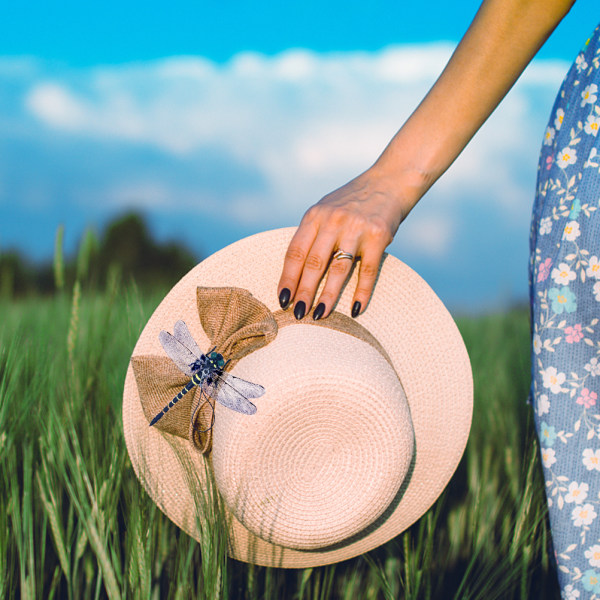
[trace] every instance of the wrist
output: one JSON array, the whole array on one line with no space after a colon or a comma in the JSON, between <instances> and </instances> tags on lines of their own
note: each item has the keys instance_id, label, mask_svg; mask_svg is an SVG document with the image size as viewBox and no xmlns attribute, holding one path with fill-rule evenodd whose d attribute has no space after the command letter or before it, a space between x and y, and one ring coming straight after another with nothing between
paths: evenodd
<instances>
[{"instance_id":1,"label":"wrist","mask_svg":"<svg viewBox=\"0 0 600 600\"><path fill-rule=\"evenodd\" d=\"M432 172L403 160L393 160L387 154L387 149L370 169L371 175L379 181L379 187L389 190L397 206L404 219L426 192L433 184L437 178Z\"/></svg>"}]
</instances>

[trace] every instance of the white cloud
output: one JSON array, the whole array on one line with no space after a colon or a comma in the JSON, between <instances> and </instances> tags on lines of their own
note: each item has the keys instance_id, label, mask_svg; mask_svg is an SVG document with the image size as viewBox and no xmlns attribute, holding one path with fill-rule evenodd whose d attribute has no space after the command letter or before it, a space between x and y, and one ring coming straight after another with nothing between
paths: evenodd
<instances>
[{"instance_id":1,"label":"white cloud","mask_svg":"<svg viewBox=\"0 0 600 600\"><path fill-rule=\"evenodd\" d=\"M135 196L137 205L153 208L184 203L192 210L211 212L226 210L233 222L269 227L295 223L309 205L369 167L431 86L451 55L451 45L395 46L375 53L357 52L322 55L304 50L289 51L273 57L246 52L221 65L198 57L176 57L158 61L61 72L32 84L24 99L28 112L50 129L83 139L104 140L155 148L176 160L186 160L198 153L213 153L229 157L239 166L256 174L262 185L246 190L236 190L223 199L215 189L184 189L172 181L161 181L159 173L144 182L137 173L128 181L107 182L107 194L114 204ZM518 236L525 248L538 154L549 110L568 65L557 61L535 61L457 161L404 224L395 247L413 251L428 259L453 261L452 248L472 229L474 212L491 238L511 232ZM230 176L224 166L222 177Z\"/></svg>"},{"instance_id":2,"label":"white cloud","mask_svg":"<svg viewBox=\"0 0 600 600\"><path fill-rule=\"evenodd\" d=\"M436 45L422 48L393 48L374 54L360 53L321 55L302 50L290 51L271 58L244 52L221 67L200 58L182 57L140 64L98 68L58 80L43 82L33 86L26 98L27 107L35 117L50 127L84 136L119 139L130 142L151 144L171 153L186 155L200 148L223 148L238 159L253 165L271 181L273 193L299 206L304 205L317 186L323 192L371 164L443 66L450 52L450 47ZM300 181L305 192L290 195Z\"/></svg>"},{"instance_id":3,"label":"white cloud","mask_svg":"<svg viewBox=\"0 0 600 600\"><path fill-rule=\"evenodd\" d=\"M269 183L271 197L285 200L296 211L369 166L375 159L439 74L452 52L448 45L395 47L376 53L355 53L320 55L304 50L289 51L273 58L244 52L222 66L200 58L184 57L146 63L98 68L32 86L25 100L29 111L47 126L83 136L107 138L152 145L175 154L186 155L200 148L219 148L257 169ZM499 200L508 203L517 196L510 180L511 155L517 157L538 147L540 119L531 101L532 91L555 89L564 71L564 65L541 63L529 69L523 81L509 97L483 133L472 144L476 148L454 166L443 185L451 197L466 186L487 189L510 188Z\"/></svg>"},{"instance_id":4,"label":"white cloud","mask_svg":"<svg viewBox=\"0 0 600 600\"><path fill-rule=\"evenodd\" d=\"M55 83L41 83L36 86L27 97L26 104L30 111L47 124L54 127L71 131L79 131L84 130L88 127L88 123L93 120L93 110L88 110L83 101L77 98L67 88Z\"/></svg>"}]
</instances>

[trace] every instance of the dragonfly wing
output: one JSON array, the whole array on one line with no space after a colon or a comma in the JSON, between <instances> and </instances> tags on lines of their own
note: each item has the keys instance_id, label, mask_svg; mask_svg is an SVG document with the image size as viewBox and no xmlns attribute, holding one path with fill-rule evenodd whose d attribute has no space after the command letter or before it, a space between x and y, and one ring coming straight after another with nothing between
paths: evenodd
<instances>
[{"instance_id":1,"label":"dragonfly wing","mask_svg":"<svg viewBox=\"0 0 600 600\"><path fill-rule=\"evenodd\" d=\"M174 332L173 334L177 341L178 341L197 357L201 356L202 352L190 332L186 324L183 320L178 320L174 326Z\"/></svg>"},{"instance_id":2,"label":"dragonfly wing","mask_svg":"<svg viewBox=\"0 0 600 600\"><path fill-rule=\"evenodd\" d=\"M227 373L224 373L221 378L222 379L241 393L247 398L257 398L261 396L265 393L265 388L258 384L253 383Z\"/></svg>"},{"instance_id":3,"label":"dragonfly wing","mask_svg":"<svg viewBox=\"0 0 600 600\"><path fill-rule=\"evenodd\" d=\"M229 375L220 376L216 383L207 391L222 405L230 409L240 413L251 415L256 413L257 407L247 398L254 398L263 395L265 390L262 386L248 382L242 379Z\"/></svg>"},{"instance_id":4,"label":"dragonfly wing","mask_svg":"<svg viewBox=\"0 0 600 600\"><path fill-rule=\"evenodd\" d=\"M197 359L198 357L193 354L192 351L179 341L172 335L163 330L159 334L159 339L166 353L182 372L191 377L194 373L191 367Z\"/></svg>"}]
</instances>

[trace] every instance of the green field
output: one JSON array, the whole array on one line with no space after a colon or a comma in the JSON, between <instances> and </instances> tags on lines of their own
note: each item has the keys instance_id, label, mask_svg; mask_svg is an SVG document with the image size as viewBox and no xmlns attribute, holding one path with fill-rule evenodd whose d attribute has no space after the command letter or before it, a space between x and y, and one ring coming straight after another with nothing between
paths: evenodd
<instances>
[{"instance_id":1,"label":"green field","mask_svg":"<svg viewBox=\"0 0 600 600\"><path fill-rule=\"evenodd\" d=\"M200 545L181 532L154 506L137 481L126 453L121 420L121 394L128 360L137 337L162 294L144 297L132 286L122 286L113 281L104 293L72 294L0 302L0 598L201 598L288 599L507 598L558 598L548 546L549 540L541 470L529 407L525 404L529 382L528 321L526 311L458 321L471 357L475 381L475 405L472 432L464 458L443 496L418 523L389 543L368 554L337 565L301 570L255 567L229 560L224 554L220 521L209 520Z\"/></svg>"}]
</instances>

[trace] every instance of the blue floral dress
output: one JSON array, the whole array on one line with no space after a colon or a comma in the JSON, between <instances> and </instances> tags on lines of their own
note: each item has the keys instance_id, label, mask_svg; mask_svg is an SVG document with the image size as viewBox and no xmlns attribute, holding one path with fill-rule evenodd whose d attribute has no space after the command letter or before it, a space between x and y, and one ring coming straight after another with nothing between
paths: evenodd
<instances>
[{"instance_id":1,"label":"blue floral dress","mask_svg":"<svg viewBox=\"0 0 600 600\"><path fill-rule=\"evenodd\" d=\"M531 233L530 285L532 318L532 397L544 471L555 555L563 599L600 599L600 225L600 92L600 25L577 57L560 89L546 131L540 159Z\"/></svg>"}]
</instances>

